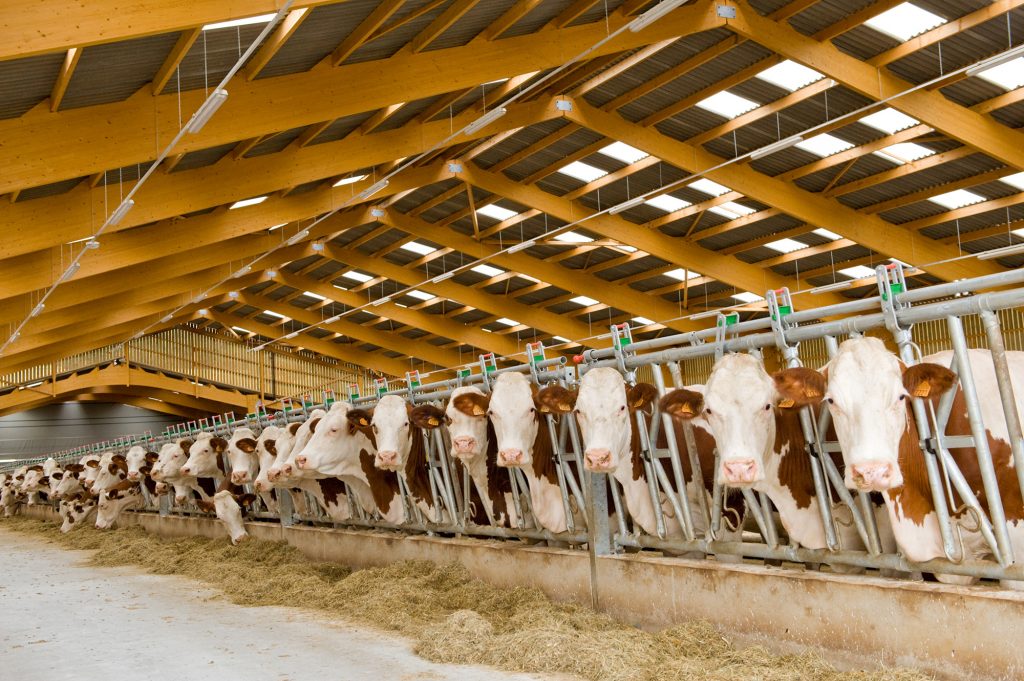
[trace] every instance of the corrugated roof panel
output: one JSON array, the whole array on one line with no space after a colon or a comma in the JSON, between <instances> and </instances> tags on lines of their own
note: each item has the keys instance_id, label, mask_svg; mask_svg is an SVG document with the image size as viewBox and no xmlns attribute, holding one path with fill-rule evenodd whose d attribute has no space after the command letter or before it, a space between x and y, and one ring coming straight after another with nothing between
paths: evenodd
<instances>
[{"instance_id":1,"label":"corrugated roof panel","mask_svg":"<svg viewBox=\"0 0 1024 681\"><path fill-rule=\"evenodd\" d=\"M299 127L277 133L256 145L245 154L246 159L247 158L278 152L283 150L303 132L305 126Z\"/></svg>"},{"instance_id":2,"label":"corrugated roof panel","mask_svg":"<svg viewBox=\"0 0 1024 681\"><path fill-rule=\"evenodd\" d=\"M574 26L599 21L603 21L606 15L612 13L622 4L623 0L607 0L607 2L597 2L593 3L592 7L582 14L579 18L567 25Z\"/></svg>"},{"instance_id":3,"label":"corrugated roof panel","mask_svg":"<svg viewBox=\"0 0 1024 681\"><path fill-rule=\"evenodd\" d=\"M534 143L570 124L565 118L557 118L528 126L518 131L498 144L488 149L474 159L475 162L487 170L496 163L519 152Z\"/></svg>"},{"instance_id":4,"label":"corrugated roof panel","mask_svg":"<svg viewBox=\"0 0 1024 681\"><path fill-rule=\"evenodd\" d=\"M530 34L540 29L558 16L561 12L572 4L574 0L546 0L540 3L498 37L500 39Z\"/></svg>"},{"instance_id":5,"label":"corrugated roof panel","mask_svg":"<svg viewBox=\"0 0 1024 681\"><path fill-rule=\"evenodd\" d=\"M258 79L300 72L309 70L337 48L345 39L373 10L380 3L376 0L348 0L334 4L316 7L260 73Z\"/></svg>"},{"instance_id":6,"label":"corrugated roof panel","mask_svg":"<svg viewBox=\"0 0 1024 681\"><path fill-rule=\"evenodd\" d=\"M587 129L580 129L570 135L522 160L504 171L507 176L518 181L543 169L551 167L559 167L565 163L565 159L568 155L602 139L601 135Z\"/></svg>"},{"instance_id":7,"label":"corrugated roof panel","mask_svg":"<svg viewBox=\"0 0 1024 681\"><path fill-rule=\"evenodd\" d=\"M872 4L876 0L819 0L802 12L793 17L789 21L793 28L807 35L812 35L827 27L835 24L851 15Z\"/></svg>"},{"instance_id":8,"label":"corrugated roof panel","mask_svg":"<svg viewBox=\"0 0 1024 681\"><path fill-rule=\"evenodd\" d=\"M429 12L363 45L346 60L345 64L384 59L395 54L444 11L447 5L440 5ZM434 0L411 0L404 4L400 10L394 14L384 27L385 29L403 21L409 16Z\"/></svg>"},{"instance_id":9,"label":"corrugated roof panel","mask_svg":"<svg viewBox=\"0 0 1024 681\"><path fill-rule=\"evenodd\" d=\"M342 139L373 115L372 111L347 116L337 119L329 126L312 140L309 144L317 144Z\"/></svg>"},{"instance_id":10,"label":"corrugated roof panel","mask_svg":"<svg viewBox=\"0 0 1024 681\"><path fill-rule=\"evenodd\" d=\"M464 45L477 36L514 4L514 0L492 0L488 2L478 2L474 6L427 46L424 51L431 51Z\"/></svg>"},{"instance_id":11,"label":"corrugated roof panel","mask_svg":"<svg viewBox=\"0 0 1024 681\"><path fill-rule=\"evenodd\" d=\"M49 97L64 60L64 53L42 55L0 62L0 119L18 118L38 104Z\"/></svg>"},{"instance_id":12,"label":"corrugated roof panel","mask_svg":"<svg viewBox=\"0 0 1024 681\"><path fill-rule=\"evenodd\" d=\"M178 163L172 171L174 173L203 167L215 164L236 147L237 143L234 142L187 153Z\"/></svg>"},{"instance_id":13,"label":"corrugated roof panel","mask_svg":"<svg viewBox=\"0 0 1024 681\"><path fill-rule=\"evenodd\" d=\"M125 100L151 81L177 40L179 33L170 33L129 40L86 47L73 74L60 108L64 110Z\"/></svg>"},{"instance_id":14,"label":"corrugated roof panel","mask_svg":"<svg viewBox=\"0 0 1024 681\"><path fill-rule=\"evenodd\" d=\"M402 107L387 120L375 129L376 133L399 128L411 122L437 98L430 97L410 102Z\"/></svg>"},{"instance_id":15,"label":"corrugated roof panel","mask_svg":"<svg viewBox=\"0 0 1024 681\"><path fill-rule=\"evenodd\" d=\"M1024 127L1024 102L1017 102L1015 104L998 109L992 112L992 117L1004 125L1015 129Z\"/></svg>"},{"instance_id":16,"label":"corrugated roof panel","mask_svg":"<svg viewBox=\"0 0 1024 681\"><path fill-rule=\"evenodd\" d=\"M176 72L169 80L162 93L168 93L195 89L214 88L264 28L264 23L243 26L203 31L181 62Z\"/></svg>"},{"instance_id":17,"label":"corrugated roof panel","mask_svg":"<svg viewBox=\"0 0 1024 681\"><path fill-rule=\"evenodd\" d=\"M53 196L65 193L71 190L81 182L83 178L73 178L71 179L26 189L19 193L16 202L20 202Z\"/></svg>"}]
</instances>

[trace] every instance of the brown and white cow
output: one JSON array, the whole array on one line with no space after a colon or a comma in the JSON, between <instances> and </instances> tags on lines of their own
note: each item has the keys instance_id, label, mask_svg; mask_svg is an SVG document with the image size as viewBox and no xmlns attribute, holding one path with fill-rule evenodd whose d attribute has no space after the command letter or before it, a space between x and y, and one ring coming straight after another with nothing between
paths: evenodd
<instances>
[{"instance_id":1,"label":"brown and white cow","mask_svg":"<svg viewBox=\"0 0 1024 681\"><path fill-rule=\"evenodd\" d=\"M200 477L184 473L182 469L187 461L191 450L195 444L213 438L210 433L200 433L195 440L184 438L165 444L161 449L150 473L151 478L158 483L156 490L158 495L167 487L173 488L175 504L182 505L191 497L200 500L208 500L217 492L217 482L211 477Z\"/></svg>"},{"instance_id":2,"label":"brown and white cow","mask_svg":"<svg viewBox=\"0 0 1024 681\"><path fill-rule=\"evenodd\" d=\"M59 514L62 519L61 533L66 533L85 525L90 516L96 512L97 504L97 496L81 490L60 501Z\"/></svg>"},{"instance_id":3,"label":"brown and white cow","mask_svg":"<svg viewBox=\"0 0 1024 681\"><path fill-rule=\"evenodd\" d=\"M731 488L749 488L765 493L777 509L779 518L791 543L813 549L827 549L825 527L822 521L799 411L802 406L820 403L822 391L808 384L805 392L790 390L791 385L802 383L815 372L804 368L791 368L769 375L760 359L748 354L729 354L716 361L702 394L691 390L676 390L663 399L663 408L678 418L705 417L718 445L720 466L716 474L720 483ZM845 549L864 549L863 544L852 522L836 523L840 546ZM876 517L883 550L895 550L895 544L881 508L876 507ZM840 566L834 569L844 572L859 570Z\"/></svg>"},{"instance_id":4,"label":"brown and white cow","mask_svg":"<svg viewBox=\"0 0 1024 681\"><path fill-rule=\"evenodd\" d=\"M964 397L955 375L948 368L953 354L948 351L925 357L921 363L907 368L877 338L858 338L844 341L824 373L809 377L807 383L816 382L829 408L846 465L847 487L882 492L895 537L902 553L911 561L924 561L945 556L931 493L916 423L912 415L910 395L934 401L950 389L956 390L946 435L966 435L971 433ZM969 361L975 381L1013 549L1018 561L1024 554L1024 505L1017 479L991 357L987 350L970 350ZM984 507L987 503L974 448L953 448L949 452ZM1024 412L1024 352L1006 353L1019 414ZM960 525L966 560L990 555L978 532L970 530L971 521ZM951 583L970 583L971 578L937 574L938 579ZM1003 586L1024 590L1024 582L1006 581ZM792 385L792 391L806 390L806 383ZM956 509L962 502L953 491Z\"/></svg>"},{"instance_id":5,"label":"brown and white cow","mask_svg":"<svg viewBox=\"0 0 1024 681\"><path fill-rule=\"evenodd\" d=\"M518 523L508 471L499 468L497 464L497 442L493 427L487 416L487 399L483 392L472 386L463 386L453 390L444 411L432 405L419 405L412 410L411 417L414 424L425 430L439 427L443 422L448 432L451 445L450 455L462 464L473 482L474 499L470 502L482 504L483 517L474 517L474 522L489 522L497 526L517 527Z\"/></svg>"}]
</instances>

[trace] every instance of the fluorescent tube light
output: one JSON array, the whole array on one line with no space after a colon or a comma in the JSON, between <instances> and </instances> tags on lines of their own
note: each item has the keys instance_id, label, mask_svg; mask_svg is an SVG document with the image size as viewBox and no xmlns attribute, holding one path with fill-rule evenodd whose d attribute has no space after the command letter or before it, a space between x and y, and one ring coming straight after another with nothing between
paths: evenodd
<instances>
[{"instance_id":1,"label":"fluorescent tube light","mask_svg":"<svg viewBox=\"0 0 1024 681\"><path fill-rule=\"evenodd\" d=\"M536 245L536 240L532 239L527 241L521 242L512 246L510 246L507 250L508 253L515 253L526 249L532 247Z\"/></svg>"},{"instance_id":2,"label":"fluorescent tube light","mask_svg":"<svg viewBox=\"0 0 1024 681\"><path fill-rule=\"evenodd\" d=\"M372 306L378 306L382 305L391 301L391 296L386 296L373 301L372 302Z\"/></svg>"},{"instance_id":3,"label":"fluorescent tube light","mask_svg":"<svg viewBox=\"0 0 1024 681\"><path fill-rule=\"evenodd\" d=\"M820 294L850 288L853 284L853 280L836 282L832 284L824 285L810 289L809 293L814 294Z\"/></svg>"},{"instance_id":4,"label":"fluorescent tube light","mask_svg":"<svg viewBox=\"0 0 1024 681\"><path fill-rule=\"evenodd\" d=\"M234 278L239 278L245 275L250 272L252 268L251 265L247 265L235 272L232 276Z\"/></svg>"},{"instance_id":5,"label":"fluorescent tube light","mask_svg":"<svg viewBox=\"0 0 1024 681\"><path fill-rule=\"evenodd\" d=\"M613 215L636 207L645 203L645 199L642 197L636 197L611 207L608 211L608 213Z\"/></svg>"},{"instance_id":6,"label":"fluorescent tube light","mask_svg":"<svg viewBox=\"0 0 1024 681\"><path fill-rule=\"evenodd\" d=\"M45 307L44 303L40 302L35 306L30 314L30 317L36 317L42 312Z\"/></svg>"},{"instance_id":7,"label":"fluorescent tube light","mask_svg":"<svg viewBox=\"0 0 1024 681\"><path fill-rule=\"evenodd\" d=\"M508 110L504 107L496 107L469 124L463 129L463 133L467 135L472 134L489 125L506 114Z\"/></svg>"},{"instance_id":8,"label":"fluorescent tube light","mask_svg":"<svg viewBox=\"0 0 1024 681\"><path fill-rule=\"evenodd\" d=\"M361 200L369 197L377 193L385 188L389 185L389 180L385 179L382 179L357 194L356 198Z\"/></svg>"},{"instance_id":9,"label":"fluorescent tube light","mask_svg":"<svg viewBox=\"0 0 1024 681\"><path fill-rule=\"evenodd\" d=\"M689 0L664 0L657 5L635 19L627 26L631 32L637 32L645 28L678 7L684 5Z\"/></svg>"},{"instance_id":10,"label":"fluorescent tube light","mask_svg":"<svg viewBox=\"0 0 1024 681\"><path fill-rule=\"evenodd\" d=\"M802 142L804 139L801 135L796 135L778 141L760 148L752 152L750 158L754 161Z\"/></svg>"},{"instance_id":11,"label":"fluorescent tube light","mask_svg":"<svg viewBox=\"0 0 1024 681\"><path fill-rule=\"evenodd\" d=\"M304 229L294 235L286 241L286 245L294 245L300 241L304 239L309 235L309 229Z\"/></svg>"},{"instance_id":12,"label":"fluorescent tube light","mask_svg":"<svg viewBox=\"0 0 1024 681\"><path fill-rule=\"evenodd\" d=\"M161 323L165 323L169 322L173 318L173 314L169 314L160 319Z\"/></svg>"},{"instance_id":13,"label":"fluorescent tube light","mask_svg":"<svg viewBox=\"0 0 1024 681\"><path fill-rule=\"evenodd\" d=\"M722 311L715 309L717 310L710 310L692 315L689 316L688 319L695 320L707 318L716 316Z\"/></svg>"},{"instance_id":14,"label":"fluorescent tube light","mask_svg":"<svg viewBox=\"0 0 1024 681\"><path fill-rule=\"evenodd\" d=\"M454 277L455 273L454 271L450 271L437 276L431 279L431 283L439 283L451 278Z\"/></svg>"},{"instance_id":15,"label":"fluorescent tube light","mask_svg":"<svg viewBox=\"0 0 1024 681\"><path fill-rule=\"evenodd\" d=\"M186 125L187 132L194 134L199 133L204 126L219 109L227 99L228 93L226 89L220 88L216 88L193 115Z\"/></svg>"},{"instance_id":16,"label":"fluorescent tube light","mask_svg":"<svg viewBox=\"0 0 1024 681\"><path fill-rule=\"evenodd\" d=\"M299 335L299 331L294 331L284 336L285 339L291 339L296 337Z\"/></svg>"},{"instance_id":17,"label":"fluorescent tube light","mask_svg":"<svg viewBox=\"0 0 1024 681\"><path fill-rule=\"evenodd\" d=\"M987 70L1012 61L1018 57L1024 56L1024 43L1008 51L985 60L968 69L965 74L969 77L973 77Z\"/></svg>"},{"instance_id":18,"label":"fluorescent tube light","mask_svg":"<svg viewBox=\"0 0 1024 681\"><path fill-rule=\"evenodd\" d=\"M976 256L978 260L990 260L1018 254L1024 253L1024 244L1018 244L989 250L981 253Z\"/></svg>"},{"instance_id":19,"label":"fluorescent tube light","mask_svg":"<svg viewBox=\"0 0 1024 681\"><path fill-rule=\"evenodd\" d=\"M62 283L70 279L77 273L80 268L80 262L73 262L63 273L58 280L58 283Z\"/></svg>"},{"instance_id":20,"label":"fluorescent tube light","mask_svg":"<svg viewBox=\"0 0 1024 681\"><path fill-rule=\"evenodd\" d=\"M331 317L323 321L324 324L331 324L336 322L340 320L341 319L341 315L337 315L332 317Z\"/></svg>"},{"instance_id":21,"label":"fluorescent tube light","mask_svg":"<svg viewBox=\"0 0 1024 681\"><path fill-rule=\"evenodd\" d=\"M134 199L127 199L120 204L112 213L108 220L108 224L112 226L119 224L135 204Z\"/></svg>"}]
</instances>

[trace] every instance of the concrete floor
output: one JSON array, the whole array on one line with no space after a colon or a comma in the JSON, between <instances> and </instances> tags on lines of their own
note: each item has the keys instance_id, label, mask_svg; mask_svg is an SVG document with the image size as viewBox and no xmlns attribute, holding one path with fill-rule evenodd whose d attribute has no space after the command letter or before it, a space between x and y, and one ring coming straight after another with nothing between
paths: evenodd
<instances>
[{"instance_id":1,"label":"concrete floor","mask_svg":"<svg viewBox=\"0 0 1024 681\"><path fill-rule=\"evenodd\" d=\"M479 667L432 664L412 654L408 640L324 618L302 610L270 607L250 608L232 604L194 582L180 578L148 574L133 568L97 568L83 565L84 553L56 548L34 538L0 529L0 678L39 681L130 679L144 681L316 680L321 681L479 681L492 680L522 681L545 678L537 675L510 674Z\"/></svg>"}]
</instances>

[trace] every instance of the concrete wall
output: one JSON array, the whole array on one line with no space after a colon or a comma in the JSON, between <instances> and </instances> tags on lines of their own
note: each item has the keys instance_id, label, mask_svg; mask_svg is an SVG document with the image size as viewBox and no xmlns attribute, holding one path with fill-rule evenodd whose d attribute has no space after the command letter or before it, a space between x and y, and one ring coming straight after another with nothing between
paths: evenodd
<instances>
[{"instance_id":1,"label":"concrete wall","mask_svg":"<svg viewBox=\"0 0 1024 681\"><path fill-rule=\"evenodd\" d=\"M828 658L859 667L878 663L916 667L949 679L1024 679L1024 593L981 587L960 587L746 565L733 565L639 554L596 558L596 587L592 594L590 557L586 552L535 547L516 543L470 539L447 539L391 533L307 527L284 528L273 523L247 523L248 532L258 539L287 541L309 557L359 567L377 566L408 559L462 563L476 576L499 586L536 586L555 599L589 604L596 593L600 609L619 619L646 628L659 628L694 618L708 619L734 639L765 644L783 653L810 648L829 650ZM164 536L203 536L227 538L223 528L217 520L129 513L123 520Z\"/></svg>"},{"instance_id":2,"label":"concrete wall","mask_svg":"<svg viewBox=\"0 0 1024 681\"><path fill-rule=\"evenodd\" d=\"M0 417L0 459L30 457L72 447L150 430L154 433L160 433L168 425L179 422L181 419L123 404L66 402L54 404Z\"/></svg>"}]
</instances>

